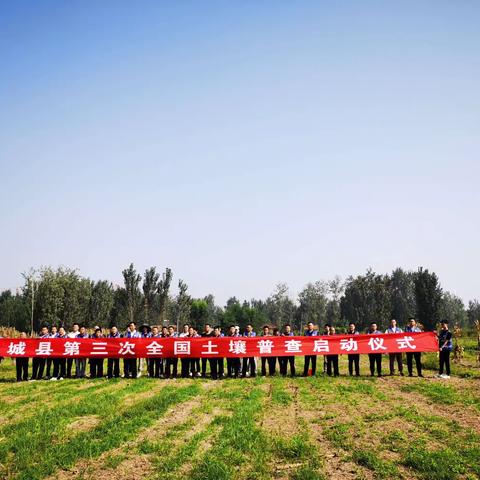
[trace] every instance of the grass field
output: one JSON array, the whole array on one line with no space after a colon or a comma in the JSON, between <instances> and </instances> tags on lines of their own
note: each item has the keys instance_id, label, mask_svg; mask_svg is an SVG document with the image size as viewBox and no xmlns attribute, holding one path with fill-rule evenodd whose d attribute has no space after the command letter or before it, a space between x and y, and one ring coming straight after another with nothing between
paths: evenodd
<instances>
[{"instance_id":1,"label":"grass field","mask_svg":"<svg viewBox=\"0 0 480 480\"><path fill-rule=\"evenodd\" d=\"M369 479L377 478L480 479L480 373L468 351L464 365L452 367L455 375L449 380L433 379L434 371L426 371L426 378L390 377L329 378L317 373L316 378L263 378L214 381L197 379L156 380L143 377L136 380L74 380L14 383L14 367L8 358L0 365L0 479L186 479ZM425 360L427 366L436 367L435 354L428 354ZM362 373L367 374L366 360L362 358ZM345 358L341 360L341 374L346 372ZM301 367L302 359L297 358L297 367ZM389 369L385 357L384 371Z\"/></svg>"}]
</instances>

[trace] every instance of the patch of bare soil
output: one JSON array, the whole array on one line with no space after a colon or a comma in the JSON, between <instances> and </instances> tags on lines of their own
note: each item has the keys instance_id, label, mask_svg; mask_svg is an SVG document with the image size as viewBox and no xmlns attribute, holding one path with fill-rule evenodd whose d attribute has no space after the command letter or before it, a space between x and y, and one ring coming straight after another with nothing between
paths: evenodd
<instances>
[{"instance_id":1,"label":"patch of bare soil","mask_svg":"<svg viewBox=\"0 0 480 480\"><path fill-rule=\"evenodd\" d=\"M369 402L365 401L357 403L351 402L340 402L336 401L331 392L324 392L317 390L314 386L310 386L314 391L316 396L319 397L318 410L313 410L305 406L299 409L298 417L302 419L320 452L323 452L324 467L323 469L325 477L332 480L352 480L361 479L370 480L374 478L374 473L367 468L359 465L348 459L349 452L330 443L324 433L324 429L336 423L348 423L373 412ZM360 438L359 432L354 432L356 443Z\"/></svg>"},{"instance_id":2,"label":"patch of bare soil","mask_svg":"<svg viewBox=\"0 0 480 480\"><path fill-rule=\"evenodd\" d=\"M400 403L405 406L414 405L420 414L441 416L446 419L455 420L461 426L465 428L469 428L480 434L480 416L477 410L473 407L453 404L449 405L436 402L424 395L418 392L406 392L401 390L401 386L406 384L405 379L397 378L391 378L389 381L377 383L377 388L390 397L395 399L396 403ZM455 379L458 381L454 383L456 388L461 389L462 385L461 379ZM427 379L424 381L438 381L435 379ZM471 380L464 380L465 383Z\"/></svg>"},{"instance_id":3,"label":"patch of bare soil","mask_svg":"<svg viewBox=\"0 0 480 480\"><path fill-rule=\"evenodd\" d=\"M138 392L132 393L126 396L121 403L120 408L126 408L134 405L142 401L153 397L157 394L164 388L167 386L165 382L158 382L153 385L151 389L142 392L136 393Z\"/></svg>"},{"instance_id":4,"label":"patch of bare soil","mask_svg":"<svg viewBox=\"0 0 480 480\"><path fill-rule=\"evenodd\" d=\"M143 441L148 440L153 440L157 441L163 437L173 427L186 421L193 410L200 405L200 399L194 399L179 405L168 409L162 417L151 426L143 430L135 440L123 444L119 447L103 453L99 458L90 460L82 459L71 469L67 471L60 471L50 477L50 480L67 480L81 478L86 480L109 479L135 480L144 478L151 472L152 468L148 455L142 455L131 453L135 451L134 447ZM113 468L106 467L106 462L109 457L113 457L118 455L127 456L119 465ZM135 476L126 475L127 472L131 472L135 469Z\"/></svg>"},{"instance_id":5,"label":"patch of bare soil","mask_svg":"<svg viewBox=\"0 0 480 480\"><path fill-rule=\"evenodd\" d=\"M68 424L66 428L67 432L73 432L76 434L80 432L83 432L91 430L95 427L100 423L100 417L97 415L85 415L87 416L80 417L76 420Z\"/></svg>"},{"instance_id":6,"label":"patch of bare soil","mask_svg":"<svg viewBox=\"0 0 480 480\"><path fill-rule=\"evenodd\" d=\"M3 402L7 404L12 404L21 401L26 398L26 395L3 395L0 397L0 401Z\"/></svg>"},{"instance_id":7,"label":"patch of bare soil","mask_svg":"<svg viewBox=\"0 0 480 480\"><path fill-rule=\"evenodd\" d=\"M282 412L279 416L277 410L268 410L259 425L271 436L290 437L298 433L299 429L298 414L299 410L298 393L298 387L295 385L289 384L286 389L292 397L292 401L286 406L282 406ZM272 392L272 387L269 391L268 403L270 403Z\"/></svg>"},{"instance_id":8,"label":"patch of bare soil","mask_svg":"<svg viewBox=\"0 0 480 480\"><path fill-rule=\"evenodd\" d=\"M195 452L195 457L183 464L180 468L178 472L180 478L187 478L193 469L195 460L204 456L212 446L215 434L214 432L200 442ZM187 433L184 437L174 444L174 448L181 443L186 443L196 434L204 430L216 417L228 413L224 410L219 408L214 408L211 413L200 418Z\"/></svg>"},{"instance_id":9,"label":"patch of bare soil","mask_svg":"<svg viewBox=\"0 0 480 480\"><path fill-rule=\"evenodd\" d=\"M142 480L152 473L153 467L147 455L136 455L128 458L122 462L114 469L109 469L95 470L90 476L85 478L95 480Z\"/></svg>"}]
</instances>

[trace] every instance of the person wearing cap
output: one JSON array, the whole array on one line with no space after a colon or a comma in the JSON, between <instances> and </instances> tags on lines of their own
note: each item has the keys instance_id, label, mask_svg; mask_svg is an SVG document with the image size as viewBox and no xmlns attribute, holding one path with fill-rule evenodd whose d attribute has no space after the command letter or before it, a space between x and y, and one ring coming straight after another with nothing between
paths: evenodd
<instances>
[{"instance_id":1,"label":"person wearing cap","mask_svg":"<svg viewBox=\"0 0 480 480\"><path fill-rule=\"evenodd\" d=\"M124 378L137 378L137 362L136 358L132 358L124 357ZM135 322L129 322L127 330L124 335L124 338L141 338L141 334L136 330L136 326Z\"/></svg>"},{"instance_id":2,"label":"person wearing cap","mask_svg":"<svg viewBox=\"0 0 480 480\"><path fill-rule=\"evenodd\" d=\"M290 373L291 377L295 377L295 356L291 355L292 356L284 356L278 357L280 372L281 376L287 376L288 366L290 366ZM288 336L295 336L292 330L290 324L285 324L281 333L281 337L282 336L290 337Z\"/></svg>"},{"instance_id":3,"label":"person wearing cap","mask_svg":"<svg viewBox=\"0 0 480 480\"><path fill-rule=\"evenodd\" d=\"M248 376L252 377L256 377L256 362L255 357L244 357L242 367L242 377L246 377ZM253 327L251 324L247 324L245 334L242 336L247 337L256 337L256 332L253 331Z\"/></svg>"},{"instance_id":4,"label":"person wearing cap","mask_svg":"<svg viewBox=\"0 0 480 480\"><path fill-rule=\"evenodd\" d=\"M449 328L449 323L446 319L441 322L441 328L440 332L438 336L440 353L439 354L439 372L438 376L446 379L450 378L450 355L453 348L452 339L452 334Z\"/></svg>"},{"instance_id":5,"label":"person wearing cap","mask_svg":"<svg viewBox=\"0 0 480 480\"><path fill-rule=\"evenodd\" d=\"M369 353L368 355L369 357L370 371L372 378L375 374L375 365L378 377L382 376L382 353ZM372 322L368 330L367 329L367 334L372 335L379 335L382 333L378 329L376 322Z\"/></svg>"},{"instance_id":6,"label":"person wearing cap","mask_svg":"<svg viewBox=\"0 0 480 480\"><path fill-rule=\"evenodd\" d=\"M307 377L309 373L309 368L311 364L311 375L315 377L316 369L317 355L306 355L304 358L305 363L304 364L304 368L303 377ZM304 334L306 336L318 336L318 330L315 329L313 322L307 322L307 328Z\"/></svg>"},{"instance_id":7,"label":"person wearing cap","mask_svg":"<svg viewBox=\"0 0 480 480\"><path fill-rule=\"evenodd\" d=\"M112 378L120 378L120 358L108 358L107 363L107 378L111 379ZM110 331L106 338L121 338L121 335L116 325L112 325L110 328Z\"/></svg>"},{"instance_id":8,"label":"person wearing cap","mask_svg":"<svg viewBox=\"0 0 480 480\"><path fill-rule=\"evenodd\" d=\"M423 377L422 371L421 356L421 352L406 352L407 363L407 367L409 375L409 377L413 377L413 359L415 361L418 377ZM409 320L408 324L405 329L405 332L413 333L417 333L422 331L417 325L415 318L411 317Z\"/></svg>"},{"instance_id":9,"label":"person wearing cap","mask_svg":"<svg viewBox=\"0 0 480 480\"><path fill-rule=\"evenodd\" d=\"M395 372L395 360L397 363L399 372L402 377L403 375L403 370L402 355L401 351L396 353L389 353L389 360L390 376L393 376ZM403 333L403 330L397 326L397 323L395 319L391 319L389 328L387 329L385 333L388 334Z\"/></svg>"},{"instance_id":10,"label":"person wearing cap","mask_svg":"<svg viewBox=\"0 0 480 480\"><path fill-rule=\"evenodd\" d=\"M355 368L355 375L358 376L360 375L360 356L357 352L357 354L348 354L348 365L349 375L352 376ZM359 331L356 328L355 323L351 322L348 327L347 332L348 335L359 335Z\"/></svg>"}]
</instances>

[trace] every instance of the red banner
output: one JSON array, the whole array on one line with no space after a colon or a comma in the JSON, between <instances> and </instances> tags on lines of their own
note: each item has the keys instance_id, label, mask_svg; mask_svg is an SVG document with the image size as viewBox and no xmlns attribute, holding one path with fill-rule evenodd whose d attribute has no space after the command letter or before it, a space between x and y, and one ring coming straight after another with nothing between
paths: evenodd
<instances>
[{"instance_id":1,"label":"red banner","mask_svg":"<svg viewBox=\"0 0 480 480\"><path fill-rule=\"evenodd\" d=\"M0 357L42 357L75 358L89 357L138 358L172 357L191 358L282 356L295 356L310 355L388 353L401 352L433 352L439 350L435 332L412 333L407 332L396 334L366 335L300 336L212 337L190 338L186 337L162 338L78 338L15 339L0 338Z\"/></svg>"}]
</instances>

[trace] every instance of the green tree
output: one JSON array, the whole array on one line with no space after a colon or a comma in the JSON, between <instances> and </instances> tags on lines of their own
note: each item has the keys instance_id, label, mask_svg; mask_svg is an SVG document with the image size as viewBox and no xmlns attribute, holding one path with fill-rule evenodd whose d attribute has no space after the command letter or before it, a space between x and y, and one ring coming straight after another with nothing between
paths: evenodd
<instances>
[{"instance_id":1,"label":"green tree","mask_svg":"<svg viewBox=\"0 0 480 480\"><path fill-rule=\"evenodd\" d=\"M369 269L366 274L348 278L345 285L345 293L340 302L342 319L349 322L354 321L359 329L366 329L371 322L376 322L380 328L386 324L391 313L391 304L388 275L381 275L376 273Z\"/></svg>"},{"instance_id":2,"label":"green tree","mask_svg":"<svg viewBox=\"0 0 480 480\"><path fill-rule=\"evenodd\" d=\"M436 274L420 267L415 274L414 279L416 304L417 320L428 330L434 330L440 318L440 311L442 296L442 289Z\"/></svg>"},{"instance_id":3,"label":"green tree","mask_svg":"<svg viewBox=\"0 0 480 480\"><path fill-rule=\"evenodd\" d=\"M157 291L158 295L156 304L157 304L156 309L160 325L164 322L166 313L170 298L169 297L169 292L172 279L173 276L170 268L166 268L166 269L157 285Z\"/></svg>"},{"instance_id":4,"label":"green tree","mask_svg":"<svg viewBox=\"0 0 480 480\"><path fill-rule=\"evenodd\" d=\"M478 320L480 321L480 302L476 299L469 301L469 303L467 313L468 323L469 327L473 327L475 321Z\"/></svg>"},{"instance_id":5,"label":"green tree","mask_svg":"<svg viewBox=\"0 0 480 480\"><path fill-rule=\"evenodd\" d=\"M10 290L6 290L0 293L0 326L13 327L20 331L30 332L30 306L27 298L22 294L13 295Z\"/></svg>"},{"instance_id":6,"label":"green tree","mask_svg":"<svg viewBox=\"0 0 480 480\"><path fill-rule=\"evenodd\" d=\"M330 324L334 325L338 325L341 319L341 313L340 302L344 289L344 284L342 280L339 276L334 276L336 277L328 282L328 287L329 299L327 304L326 311L327 320Z\"/></svg>"},{"instance_id":7,"label":"green tree","mask_svg":"<svg viewBox=\"0 0 480 480\"><path fill-rule=\"evenodd\" d=\"M275 287L274 291L267 299L265 303L265 308L264 312L270 324L280 326L288 323L292 324L294 321L296 312L296 308L294 303L289 296L289 286L285 283L278 283Z\"/></svg>"},{"instance_id":8,"label":"green tree","mask_svg":"<svg viewBox=\"0 0 480 480\"><path fill-rule=\"evenodd\" d=\"M190 306L190 320L193 325L198 329L202 329L203 325L210 321L209 314L209 306L207 301L203 299L192 299Z\"/></svg>"},{"instance_id":9,"label":"green tree","mask_svg":"<svg viewBox=\"0 0 480 480\"><path fill-rule=\"evenodd\" d=\"M400 268L396 268L392 273L390 277L390 288L392 309L391 314L391 318L395 318L399 324L405 324L409 318L416 315L415 281L414 283L415 274L412 272L407 272Z\"/></svg>"},{"instance_id":10,"label":"green tree","mask_svg":"<svg viewBox=\"0 0 480 480\"><path fill-rule=\"evenodd\" d=\"M326 322L327 317L328 293L328 283L321 281L317 281L314 283L308 283L298 295L300 322L300 331L308 322L312 322L316 325L320 325Z\"/></svg>"},{"instance_id":11,"label":"green tree","mask_svg":"<svg viewBox=\"0 0 480 480\"><path fill-rule=\"evenodd\" d=\"M103 328L110 326L114 315L114 301L115 295L113 287L111 283L105 280L100 280L96 282L92 282L90 302L89 306L88 325L92 327L97 325Z\"/></svg>"},{"instance_id":12,"label":"green tree","mask_svg":"<svg viewBox=\"0 0 480 480\"><path fill-rule=\"evenodd\" d=\"M145 321L150 324L153 319L154 311L153 311L158 290L158 285L159 275L156 271L156 267L152 267L145 271L144 279L142 287L143 291L144 299L144 311Z\"/></svg>"},{"instance_id":13,"label":"green tree","mask_svg":"<svg viewBox=\"0 0 480 480\"><path fill-rule=\"evenodd\" d=\"M126 297L126 305L128 322L134 322L137 314L138 309L141 303L141 294L139 289L139 285L141 280L141 275L137 274L137 273L132 262L129 267L122 271L124 279L124 285Z\"/></svg>"},{"instance_id":14,"label":"green tree","mask_svg":"<svg viewBox=\"0 0 480 480\"><path fill-rule=\"evenodd\" d=\"M439 312L439 316L440 320L447 320L453 325L458 325L461 327L466 327L468 319L467 312L465 309L465 306L461 298L447 291L444 291L440 303Z\"/></svg>"},{"instance_id":15,"label":"green tree","mask_svg":"<svg viewBox=\"0 0 480 480\"><path fill-rule=\"evenodd\" d=\"M191 301L191 297L187 294L188 286L184 281L180 279L178 285L179 291L175 300L175 315L176 319L177 331L178 331L181 324L187 323L190 317Z\"/></svg>"}]
</instances>

